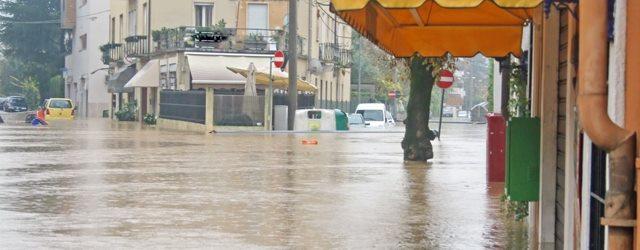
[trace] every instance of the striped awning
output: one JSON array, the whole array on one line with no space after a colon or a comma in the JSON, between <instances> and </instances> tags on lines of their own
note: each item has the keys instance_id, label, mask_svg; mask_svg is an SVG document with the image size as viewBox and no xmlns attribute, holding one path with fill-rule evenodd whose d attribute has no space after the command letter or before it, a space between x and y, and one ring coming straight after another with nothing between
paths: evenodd
<instances>
[{"instance_id":1,"label":"striped awning","mask_svg":"<svg viewBox=\"0 0 640 250\"><path fill-rule=\"evenodd\" d=\"M520 55L523 26L541 12L541 0L382 0L331 0L331 10L336 13L349 25L383 49L398 57L409 57L417 53L423 56L432 57L438 57L450 52L453 56L464 57L471 57L479 53L489 57L501 57L509 54Z\"/></svg>"}]
</instances>

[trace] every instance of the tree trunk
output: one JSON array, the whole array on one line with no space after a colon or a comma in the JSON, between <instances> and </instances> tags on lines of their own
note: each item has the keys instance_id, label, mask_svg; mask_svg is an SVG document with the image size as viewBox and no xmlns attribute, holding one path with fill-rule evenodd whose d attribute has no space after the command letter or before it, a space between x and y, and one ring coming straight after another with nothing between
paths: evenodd
<instances>
[{"instance_id":1,"label":"tree trunk","mask_svg":"<svg viewBox=\"0 0 640 250\"><path fill-rule=\"evenodd\" d=\"M432 90L435 79L432 74L432 65L425 64L426 58L414 56L410 62L410 78L411 82L409 98L407 106L407 117L405 121L406 127L405 136L402 142L402 147L404 151L404 159L410 161L425 161L433 158L433 149L429 138L430 130L428 126L431 97Z\"/></svg>"}]
</instances>

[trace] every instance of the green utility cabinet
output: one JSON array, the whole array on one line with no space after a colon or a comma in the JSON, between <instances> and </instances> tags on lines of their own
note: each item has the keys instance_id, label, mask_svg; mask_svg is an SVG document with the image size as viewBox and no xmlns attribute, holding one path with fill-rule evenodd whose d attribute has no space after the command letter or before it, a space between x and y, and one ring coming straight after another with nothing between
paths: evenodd
<instances>
[{"instance_id":1,"label":"green utility cabinet","mask_svg":"<svg viewBox=\"0 0 640 250\"><path fill-rule=\"evenodd\" d=\"M510 200L517 201L535 201L539 200L540 166L540 118L526 118L511 118L508 123L506 141L507 141L506 150L506 154L505 191Z\"/></svg>"}]
</instances>

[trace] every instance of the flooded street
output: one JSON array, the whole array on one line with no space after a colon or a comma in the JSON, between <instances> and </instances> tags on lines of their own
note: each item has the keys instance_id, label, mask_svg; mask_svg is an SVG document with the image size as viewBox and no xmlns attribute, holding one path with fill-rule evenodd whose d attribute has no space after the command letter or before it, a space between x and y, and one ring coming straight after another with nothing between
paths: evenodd
<instances>
[{"instance_id":1,"label":"flooded street","mask_svg":"<svg viewBox=\"0 0 640 250\"><path fill-rule=\"evenodd\" d=\"M501 214L501 185L488 185L485 181L485 125L451 124L444 125L442 142L434 142L435 160L428 163L403 163L401 144L403 133L375 134L317 134L319 145L303 145L300 140L311 137L306 134L216 134L208 135L144 128L136 123L119 123L106 120L59 122L47 127L34 127L21 124L0 124L0 237L4 248L52 247L57 248L152 248L241 247L292 248L307 247L330 248L434 248L438 249L519 248L526 243L524 226Z\"/></svg>"}]
</instances>

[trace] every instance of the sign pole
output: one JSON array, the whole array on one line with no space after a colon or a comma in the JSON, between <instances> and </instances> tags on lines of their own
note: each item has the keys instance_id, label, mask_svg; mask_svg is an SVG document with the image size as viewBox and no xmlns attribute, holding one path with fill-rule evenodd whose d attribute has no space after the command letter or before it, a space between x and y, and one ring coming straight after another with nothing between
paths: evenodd
<instances>
[{"instance_id":1,"label":"sign pole","mask_svg":"<svg viewBox=\"0 0 640 250\"><path fill-rule=\"evenodd\" d=\"M453 85L454 79L454 73L448 70L441 70L439 73L439 79L436 83L436 85L442 89L441 103L439 125L437 132L437 137L440 142L440 140L443 114L444 104L445 93L445 89L449 88Z\"/></svg>"},{"instance_id":2,"label":"sign pole","mask_svg":"<svg viewBox=\"0 0 640 250\"><path fill-rule=\"evenodd\" d=\"M267 102L269 107L268 114L269 119L268 124L267 126L269 131L273 130L273 78L272 74L273 62L273 58L270 58L269 77L269 98Z\"/></svg>"},{"instance_id":3,"label":"sign pole","mask_svg":"<svg viewBox=\"0 0 640 250\"><path fill-rule=\"evenodd\" d=\"M437 137L439 142L440 141L441 129L442 125L443 113L443 106L444 102L445 88L442 88L441 105L440 111L439 124Z\"/></svg>"}]
</instances>

